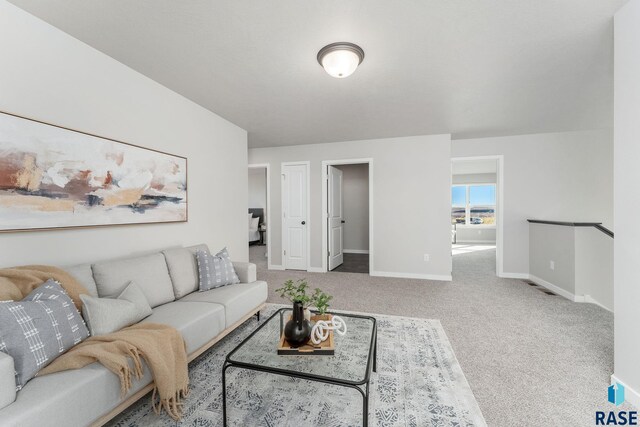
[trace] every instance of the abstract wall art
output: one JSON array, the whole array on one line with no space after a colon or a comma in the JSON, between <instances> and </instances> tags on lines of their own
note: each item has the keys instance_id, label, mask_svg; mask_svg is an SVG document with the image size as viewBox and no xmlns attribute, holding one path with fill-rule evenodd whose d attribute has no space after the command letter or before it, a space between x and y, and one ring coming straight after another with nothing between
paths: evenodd
<instances>
[{"instance_id":1,"label":"abstract wall art","mask_svg":"<svg viewBox=\"0 0 640 427\"><path fill-rule=\"evenodd\" d=\"M0 113L0 232L36 230L42 229L152 223L187 222L187 158L52 125L6 113Z\"/></svg>"}]
</instances>

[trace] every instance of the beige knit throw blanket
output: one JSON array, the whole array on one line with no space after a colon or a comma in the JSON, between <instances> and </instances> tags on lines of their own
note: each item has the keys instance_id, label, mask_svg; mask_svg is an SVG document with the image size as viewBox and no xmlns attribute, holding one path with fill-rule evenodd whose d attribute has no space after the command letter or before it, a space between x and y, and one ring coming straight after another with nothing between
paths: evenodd
<instances>
[{"instance_id":1,"label":"beige knit throw blanket","mask_svg":"<svg viewBox=\"0 0 640 427\"><path fill-rule=\"evenodd\" d=\"M51 266L33 265L9 268L0 269L0 301L12 300L17 301L21 300L31 292L49 279L58 281L73 301L80 312L82 304L79 294L88 294L86 288L67 272L59 268Z\"/></svg>"},{"instance_id":2,"label":"beige knit throw blanket","mask_svg":"<svg viewBox=\"0 0 640 427\"><path fill-rule=\"evenodd\" d=\"M188 378L187 355L183 338L177 330L167 325L148 323L131 326L107 335L91 337L71 349L39 372L38 376L66 370L81 368L95 362L99 362L119 377L121 386L121 391L123 398L131 388L133 378L140 379L143 374L142 357L150 368L155 382L152 397L152 405L156 413L161 413L163 409L175 420L181 419L182 411L182 400L188 393Z\"/></svg>"}]
</instances>

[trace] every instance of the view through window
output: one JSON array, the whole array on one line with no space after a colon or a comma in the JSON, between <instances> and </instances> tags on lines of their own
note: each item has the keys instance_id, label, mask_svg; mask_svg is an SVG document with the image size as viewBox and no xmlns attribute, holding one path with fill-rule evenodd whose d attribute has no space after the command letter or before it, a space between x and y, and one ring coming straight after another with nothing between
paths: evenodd
<instances>
[{"instance_id":1,"label":"view through window","mask_svg":"<svg viewBox=\"0 0 640 427\"><path fill-rule=\"evenodd\" d=\"M452 185L452 203L451 218L452 224L477 225L495 225L496 195L496 188L495 184L471 184L467 185Z\"/></svg>"}]
</instances>

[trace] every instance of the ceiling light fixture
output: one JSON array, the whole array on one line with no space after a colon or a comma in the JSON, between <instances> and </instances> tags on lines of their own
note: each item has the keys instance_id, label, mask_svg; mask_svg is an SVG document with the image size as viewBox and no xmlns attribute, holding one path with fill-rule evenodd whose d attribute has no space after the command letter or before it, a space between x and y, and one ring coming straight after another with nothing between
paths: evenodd
<instances>
[{"instance_id":1,"label":"ceiling light fixture","mask_svg":"<svg viewBox=\"0 0 640 427\"><path fill-rule=\"evenodd\" d=\"M327 45L318 52L317 59L319 63L330 76L337 78L345 78L352 74L364 59L364 53L363 49L353 43L343 42L338 42Z\"/></svg>"}]
</instances>

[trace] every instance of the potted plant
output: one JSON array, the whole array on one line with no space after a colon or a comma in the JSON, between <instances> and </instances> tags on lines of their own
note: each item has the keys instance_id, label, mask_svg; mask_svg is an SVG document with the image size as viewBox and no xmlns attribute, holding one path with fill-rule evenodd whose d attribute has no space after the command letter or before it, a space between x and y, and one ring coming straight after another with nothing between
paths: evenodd
<instances>
[{"instance_id":1,"label":"potted plant","mask_svg":"<svg viewBox=\"0 0 640 427\"><path fill-rule=\"evenodd\" d=\"M327 320L326 317L327 317L326 313L329 306L329 302L334 297L326 293L319 288L316 288L313 293L311 299L313 304L316 308L320 316L322 316L323 320Z\"/></svg>"},{"instance_id":2,"label":"potted plant","mask_svg":"<svg viewBox=\"0 0 640 427\"><path fill-rule=\"evenodd\" d=\"M329 302L334 298L317 287L311 295L308 294L309 288L308 282L304 279L299 279L298 281L288 280L284 283L282 287L275 290L281 297L287 299L294 304L297 302L302 304L306 319L310 320L311 315L309 309L310 306L315 306L320 315L324 316L329 306Z\"/></svg>"},{"instance_id":3,"label":"potted plant","mask_svg":"<svg viewBox=\"0 0 640 427\"><path fill-rule=\"evenodd\" d=\"M300 279L295 283L290 279L284 283L282 287L275 290L281 297L287 299L294 304L297 303L301 303L305 311L308 312L308 308L311 302L311 296L307 295L307 291L309 286L305 279Z\"/></svg>"},{"instance_id":4,"label":"potted plant","mask_svg":"<svg viewBox=\"0 0 640 427\"><path fill-rule=\"evenodd\" d=\"M311 334L311 327L310 320L306 318L304 311L311 301L311 297L307 294L308 284L305 279L300 279L295 283L291 280L287 280L282 287L276 290L282 298L286 298L293 303L293 311L291 319L286 324L284 330L284 335L288 343L293 347L298 347L307 343Z\"/></svg>"}]
</instances>

